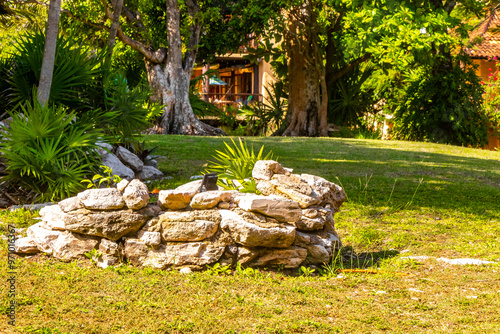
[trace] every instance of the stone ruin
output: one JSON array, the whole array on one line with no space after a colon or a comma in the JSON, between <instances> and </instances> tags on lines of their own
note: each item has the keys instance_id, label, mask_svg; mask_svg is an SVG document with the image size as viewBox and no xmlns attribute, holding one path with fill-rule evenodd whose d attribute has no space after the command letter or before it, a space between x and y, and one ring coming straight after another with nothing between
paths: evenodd
<instances>
[{"instance_id":1,"label":"stone ruin","mask_svg":"<svg viewBox=\"0 0 500 334\"><path fill-rule=\"evenodd\" d=\"M344 189L318 176L303 174L299 175L271 160L257 161L253 170L253 176L262 195L220 190L200 192L201 180L190 182L172 190L160 190L156 204L149 203L150 195L147 186L137 179L130 181L124 180L114 188L90 189L62 201L55 205L45 207L40 211L41 221L28 228L26 237L17 240L15 246L16 253L27 254L43 252L63 261L82 259L95 248L98 252L97 266L104 268L126 262L136 266L148 266L158 269L166 269L172 266L201 269L208 264L235 265L239 263L246 266L295 268L305 264L329 263L335 250L341 246L341 242L335 230L333 216L345 200Z\"/></svg>"}]
</instances>

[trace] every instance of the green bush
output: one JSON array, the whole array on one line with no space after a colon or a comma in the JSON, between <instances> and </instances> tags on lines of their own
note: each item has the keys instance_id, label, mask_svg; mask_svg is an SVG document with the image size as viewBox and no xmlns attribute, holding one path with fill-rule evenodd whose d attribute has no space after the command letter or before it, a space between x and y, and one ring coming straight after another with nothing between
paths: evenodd
<instances>
[{"instance_id":1,"label":"green bush","mask_svg":"<svg viewBox=\"0 0 500 334\"><path fill-rule=\"evenodd\" d=\"M0 149L6 161L8 175L4 177L4 180L30 188L38 194L38 199L43 201L50 200L57 200L74 195L84 187L80 181L99 165L99 159L95 149L100 134L87 124L83 124L77 120L75 112L66 112L63 107L41 107L36 101L34 106L30 103L21 108L22 112L13 113L13 120L10 124L11 129L7 129L5 134L0 143Z\"/></svg>"},{"instance_id":2,"label":"green bush","mask_svg":"<svg viewBox=\"0 0 500 334\"><path fill-rule=\"evenodd\" d=\"M232 139L232 146L224 141L225 151L217 151L213 157L216 161L210 161L206 172L217 173L219 178L218 185L227 189L232 189L239 190L243 192L257 192L256 184L252 177L252 173L255 163L259 160L266 160L273 159L272 151L263 156L264 145L262 146L257 154L254 153L253 145L249 148L245 141L238 137L238 144Z\"/></svg>"},{"instance_id":3,"label":"green bush","mask_svg":"<svg viewBox=\"0 0 500 334\"><path fill-rule=\"evenodd\" d=\"M394 125L393 132L398 138L406 140L428 141L458 145L481 147L487 142L487 120L481 109L483 90L470 62L464 57L460 63L456 62L451 69L445 69L441 66L435 65L433 69L414 72L409 79L409 84L404 87L401 97L396 103L394 110Z\"/></svg>"},{"instance_id":4,"label":"green bush","mask_svg":"<svg viewBox=\"0 0 500 334\"><path fill-rule=\"evenodd\" d=\"M88 48L79 43L68 38L58 37L55 62L49 102L51 104L64 105L74 110L84 110L89 108L89 101L88 96L98 80L96 80L101 74L102 69L101 65L104 59L104 53L95 54ZM32 94L33 88L38 86L43 59L45 40L45 34L40 31L27 31L16 41L14 51L10 58L0 63L2 77L0 77L0 100L6 103L0 106L0 111L13 109L18 103L25 104L32 101Z\"/></svg>"}]
</instances>

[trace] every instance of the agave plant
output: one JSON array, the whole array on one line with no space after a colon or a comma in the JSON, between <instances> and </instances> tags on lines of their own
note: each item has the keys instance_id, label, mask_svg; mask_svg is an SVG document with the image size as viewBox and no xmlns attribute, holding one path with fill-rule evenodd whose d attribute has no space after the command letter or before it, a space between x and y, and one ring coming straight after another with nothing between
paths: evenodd
<instances>
[{"instance_id":1,"label":"agave plant","mask_svg":"<svg viewBox=\"0 0 500 334\"><path fill-rule=\"evenodd\" d=\"M218 185L227 189L232 189L249 192L257 192L255 181L252 178L252 171L257 160L268 160L273 159L273 154L270 152L263 156L264 146L262 146L256 155L252 145L249 149L247 142L238 137L238 144L231 138L232 146L224 141L225 151L217 151L213 157L216 161L210 161L206 172L217 173L219 178Z\"/></svg>"},{"instance_id":2,"label":"agave plant","mask_svg":"<svg viewBox=\"0 0 500 334\"><path fill-rule=\"evenodd\" d=\"M4 178L12 183L19 184L33 190L37 193L40 200L58 200L73 195L83 188L80 181L99 164L95 144L99 139L100 133L89 126L76 121L76 114L72 112L66 112L63 107L43 107L35 101L34 105L28 103L26 107L21 107L22 112L13 114L13 120L10 124L11 129L3 129L6 131L0 143L0 151L6 161L8 174Z\"/></svg>"}]
</instances>

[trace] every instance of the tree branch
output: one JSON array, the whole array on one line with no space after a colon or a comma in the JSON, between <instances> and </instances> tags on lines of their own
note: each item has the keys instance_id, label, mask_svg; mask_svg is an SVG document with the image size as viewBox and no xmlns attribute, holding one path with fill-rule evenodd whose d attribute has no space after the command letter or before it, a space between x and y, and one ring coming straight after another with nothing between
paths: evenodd
<instances>
[{"instance_id":1,"label":"tree branch","mask_svg":"<svg viewBox=\"0 0 500 334\"><path fill-rule=\"evenodd\" d=\"M79 17L74 14L68 10L66 9L62 9L61 12L78 21L90 26L103 30L109 30L109 27L108 27L103 24L96 23Z\"/></svg>"},{"instance_id":2,"label":"tree branch","mask_svg":"<svg viewBox=\"0 0 500 334\"><path fill-rule=\"evenodd\" d=\"M351 62L346 66L340 70L334 73L329 79L328 85L332 84L350 71L361 63L367 60L371 57L371 53L368 53L356 59Z\"/></svg>"},{"instance_id":3,"label":"tree branch","mask_svg":"<svg viewBox=\"0 0 500 334\"><path fill-rule=\"evenodd\" d=\"M154 52L151 48L140 42L135 40L124 34L123 30L118 25L117 32L117 36L121 41L140 53L149 61L155 63L162 63L166 55L166 50L162 48ZM112 14L107 2L107 0L102 0L105 12L106 17L112 20Z\"/></svg>"},{"instance_id":4,"label":"tree branch","mask_svg":"<svg viewBox=\"0 0 500 334\"><path fill-rule=\"evenodd\" d=\"M187 50L184 56L184 62L183 67L185 71L187 70L191 71L194 65L196 57L198 46L201 30L201 23L199 18L195 17L199 13L200 9L197 3L193 0L186 0L186 4L189 15L193 18L195 23L189 27L190 33L190 37L187 46Z\"/></svg>"}]
</instances>

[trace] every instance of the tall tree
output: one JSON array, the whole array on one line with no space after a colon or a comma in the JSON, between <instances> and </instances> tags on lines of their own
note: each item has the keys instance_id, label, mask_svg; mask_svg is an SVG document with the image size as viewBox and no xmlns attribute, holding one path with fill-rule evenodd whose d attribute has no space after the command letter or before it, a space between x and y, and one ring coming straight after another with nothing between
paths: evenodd
<instances>
[{"instance_id":1,"label":"tall tree","mask_svg":"<svg viewBox=\"0 0 500 334\"><path fill-rule=\"evenodd\" d=\"M227 50L234 49L246 43L246 37L251 31L249 26L255 26L256 21L249 25L241 25L241 13L245 7L246 0L155 0L149 1L125 0L121 13L126 23L117 27L117 36L119 40L142 55L146 66L148 81L153 92L152 99L165 105L163 115L158 129L160 133L194 135L223 135L224 131L212 127L198 120L194 114L189 102L189 82L196 61L202 62L214 57L215 53L223 53ZM91 27L97 31L110 30L106 20L112 20L113 14L117 12L115 2L88 0L84 2L78 1L68 1L66 12L69 16ZM104 22L99 15L87 16L85 10L92 7L96 13L104 13Z\"/></svg>"},{"instance_id":2,"label":"tall tree","mask_svg":"<svg viewBox=\"0 0 500 334\"><path fill-rule=\"evenodd\" d=\"M46 36L42 66L40 76L40 82L38 88L38 101L44 107L49 99L52 81L56 47L58 35L59 20L61 8L61 0L50 0L46 31Z\"/></svg>"}]
</instances>

